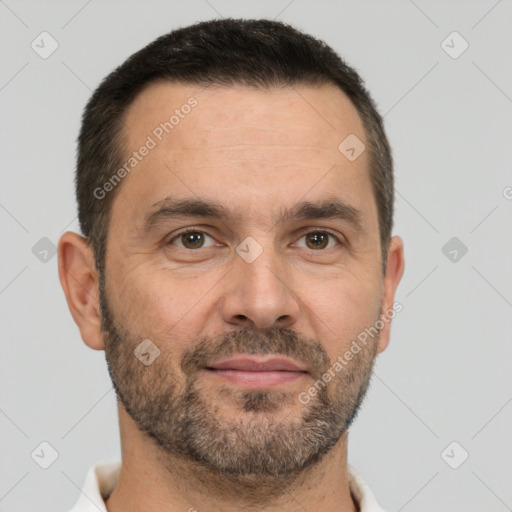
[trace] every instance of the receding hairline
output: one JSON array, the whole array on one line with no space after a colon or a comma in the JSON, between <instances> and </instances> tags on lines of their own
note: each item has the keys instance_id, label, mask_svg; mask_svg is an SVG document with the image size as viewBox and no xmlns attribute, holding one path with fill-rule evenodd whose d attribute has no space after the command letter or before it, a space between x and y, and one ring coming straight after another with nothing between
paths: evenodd
<instances>
[{"instance_id":1,"label":"receding hairline","mask_svg":"<svg viewBox=\"0 0 512 512\"><path fill-rule=\"evenodd\" d=\"M299 79L295 81L286 83L267 84L263 85L236 81L232 83L224 83L220 82L206 83L202 81L186 81L182 79L158 77L145 83L126 106L120 116L117 129L113 135L115 144L117 148L117 159L119 164L128 158L128 118L133 114L133 110L137 107L139 101L143 101L143 96L149 94L153 88L174 86L182 87L194 94L209 92L214 94L232 90L241 92L245 91L260 92L264 93L283 92L287 90L294 90L299 96L303 89L319 89L326 88L338 92L341 100L351 107L352 113L360 126L365 143L370 142L371 137L364 118L359 108L341 86L330 79L325 77L309 82ZM368 167L369 173L374 159L370 146L370 155ZM181 100L186 101L187 97L183 96ZM309 104L310 108L314 109L314 105ZM307 103L307 99L301 98ZM178 107L174 104L173 108Z\"/></svg>"}]
</instances>

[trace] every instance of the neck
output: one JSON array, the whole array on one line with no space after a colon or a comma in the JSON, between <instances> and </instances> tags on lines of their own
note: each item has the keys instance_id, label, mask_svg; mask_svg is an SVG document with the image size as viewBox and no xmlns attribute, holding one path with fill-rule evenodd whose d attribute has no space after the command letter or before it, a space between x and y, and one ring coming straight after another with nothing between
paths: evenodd
<instances>
[{"instance_id":1,"label":"neck","mask_svg":"<svg viewBox=\"0 0 512 512\"><path fill-rule=\"evenodd\" d=\"M119 407L121 434L122 465L118 482L106 503L108 512L133 512L141 510L148 512L168 512L178 510L194 511L221 510L225 512L234 512L242 509L247 512L269 512L285 510L292 512L308 510L321 510L325 512L357 512L358 508L351 496L348 483L347 464L347 435L342 436L334 447L319 461L297 474L280 477L251 477L237 478L218 474L197 463L164 454L153 442L142 435L127 413Z\"/></svg>"}]
</instances>

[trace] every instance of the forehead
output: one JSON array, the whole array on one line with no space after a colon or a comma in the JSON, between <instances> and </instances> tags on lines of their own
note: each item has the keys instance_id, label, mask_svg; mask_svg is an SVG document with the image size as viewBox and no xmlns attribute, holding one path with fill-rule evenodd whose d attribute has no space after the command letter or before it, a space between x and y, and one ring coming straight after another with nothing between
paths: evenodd
<instances>
[{"instance_id":1,"label":"forehead","mask_svg":"<svg viewBox=\"0 0 512 512\"><path fill-rule=\"evenodd\" d=\"M372 193L368 173L368 156L365 150L356 160L350 161L338 148L348 137L356 136L362 144L366 144L365 132L359 114L346 95L334 85L285 87L263 90L244 87L203 87L177 83L159 82L150 85L141 92L127 110L124 119L123 137L126 162L144 146L151 147L136 163L124 179L114 204L113 211L122 209L126 219L136 221L154 205L166 197L191 196L225 201L246 211L251 218L261 217L283 207L291 207L301 199L313 199L328 195L356 199L362 207Z\"/></svg>"},{"instance_id":2,"label":"forehead","mask_svg":"<svg viewBox=\"0 0 512 512\"><path fill-rule=\"evenodd\" d=\"M267 90L238 86L227 87L215 86L205 87L159 81L149 85L137 96L126 112L124 134L130 147L136 146L140 136L153 133L158 139L159 127L163 128L162 138L172 139L175 147L182 146L199 149L207 142L220 142L224 145L249 142L265 144L269 142L289 144L293 142L305 148L314 146L329 150L337 149L340 136L356 133L361 138L366 137L358 112L349 99L340 89L330 84L312 87L299 86L275 88ZM161 125L167 123L173 125L168 132Z\"/></svg>"}]
</instances>

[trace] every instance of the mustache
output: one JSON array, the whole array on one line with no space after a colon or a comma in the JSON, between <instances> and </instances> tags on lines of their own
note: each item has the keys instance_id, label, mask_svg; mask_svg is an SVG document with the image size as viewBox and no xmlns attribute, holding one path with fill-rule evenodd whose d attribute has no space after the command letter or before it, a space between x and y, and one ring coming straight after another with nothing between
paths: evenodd
<instances>
[{"instance_id":1,"label":"mustache","mask_svg":"<svg viewBox=\"0 0 512 512\"><path fill-rule=\"evenodd\" d=\"M189 346L182 358L181 369L186 374L190 374L205 368L213 358L233 356L242 354L287 356L305 365L317 379L328 370L330 361L325 349L318 341L305 338L294 331L286 328L276 327L268 329L263 332L257 332L247 327L229 332L213 338L204 336Z\"/></svg>"}]
</instances>

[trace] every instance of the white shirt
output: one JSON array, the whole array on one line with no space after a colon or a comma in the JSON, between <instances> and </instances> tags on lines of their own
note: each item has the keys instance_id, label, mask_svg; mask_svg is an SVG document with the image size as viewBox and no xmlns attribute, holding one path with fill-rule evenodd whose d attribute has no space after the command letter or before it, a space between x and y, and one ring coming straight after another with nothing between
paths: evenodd
<instances>
[{"instance_id":1,"label":"white shirt","mask_svg":"<svg viewBox=\"0 0 512 512\"><path fill-rule=\"evenodd\" d=\"M104 500L108 498L113 490L118 480L121 467L121 462L102 462L91 467L87 473L80 497L74 506L69 512L107 512ZM362 478L352 466L348 465L348 479L350 491L358 504L361 512L385 512L378 504L372 492L362 479Z\"/></svg>"}]
</instances>

